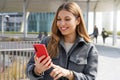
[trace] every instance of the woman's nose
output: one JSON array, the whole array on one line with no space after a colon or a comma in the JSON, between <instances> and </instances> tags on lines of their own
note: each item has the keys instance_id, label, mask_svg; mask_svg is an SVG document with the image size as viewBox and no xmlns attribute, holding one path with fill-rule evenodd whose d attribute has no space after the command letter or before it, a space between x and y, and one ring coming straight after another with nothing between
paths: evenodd
<instances>
[{"instance_id":1,"label":"woman's nose","mask_svg":"<svg viewBox=\"0 0 120 80\"><path fill-rule=\"evenodd\" d=\"M65 25L65 21L60 21L60 25Z\"/></svg>"}]
</instances>

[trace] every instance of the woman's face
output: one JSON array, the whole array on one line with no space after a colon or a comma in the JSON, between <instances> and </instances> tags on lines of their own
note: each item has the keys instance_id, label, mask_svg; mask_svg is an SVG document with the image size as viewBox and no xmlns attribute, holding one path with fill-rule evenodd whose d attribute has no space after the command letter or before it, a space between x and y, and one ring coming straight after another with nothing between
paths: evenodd
<instances>
[{"instance_id":1,"label":"woman's face","mask_svg":"<svg viewBox=\"0 0 120 80\"><path fill-rule=\"evenodd\" d=\"M76 25L78 25L80 21L78 21L80 20L76 18L72 13L65 10L61 10L58 14L57 19L57 26L60 31L62 35L66 36L76 34Z\"/></svg>"}]
</instances>

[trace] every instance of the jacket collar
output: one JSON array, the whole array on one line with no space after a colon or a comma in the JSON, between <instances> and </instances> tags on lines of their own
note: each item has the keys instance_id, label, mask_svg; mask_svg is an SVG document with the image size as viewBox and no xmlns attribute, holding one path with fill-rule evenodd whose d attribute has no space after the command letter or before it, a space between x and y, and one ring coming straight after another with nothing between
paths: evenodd
<instances>
[{"instance_id":1,"label":"jacket collar","mask_svg":"<svg viewBox=\"0 0 120 80\"><path fill-rule=\"evenodd\" d=\"M84 40L85 39L79 36L78 35L74 44L76 43L77 44L82 43L86 44L88 43ZM64 46L64 41L62 37L60 40L60 45Z\"/></svg>"},{"instance_id":2,"label":"jacket collar","mask_svg":"<svg viewBox=\"0 0 120 80\"><path fill-rule=\"evenodd\" d=\"M76 43L82 43L87 44L87 42L85 41L83 37L77 36L77 38L75 42Z\"/></svg>"}]
</instances>

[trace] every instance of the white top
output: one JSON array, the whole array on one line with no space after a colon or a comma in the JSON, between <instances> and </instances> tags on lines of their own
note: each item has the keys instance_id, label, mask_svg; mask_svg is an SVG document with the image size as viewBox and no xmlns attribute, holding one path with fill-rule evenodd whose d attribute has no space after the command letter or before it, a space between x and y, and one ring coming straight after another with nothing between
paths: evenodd
<instances>
[{"instance_id":1,"label":"white top","mask_svg":"<svg viewBox=\"0 0 120 80\"><path fill-rule=\"evenodd\" d=\"M65 43L65 48L67 53L68 53L73 44L74 43L69 43L65 42L64 45Z\"/></svg>"}]
</instances>

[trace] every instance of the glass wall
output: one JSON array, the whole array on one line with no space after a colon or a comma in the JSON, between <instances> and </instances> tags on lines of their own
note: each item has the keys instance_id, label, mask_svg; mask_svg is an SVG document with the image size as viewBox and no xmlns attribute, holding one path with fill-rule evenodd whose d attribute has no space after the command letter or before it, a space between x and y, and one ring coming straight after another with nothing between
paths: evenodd
<instances>
[{"instance_id":1,"label":"glass wall","mask_svg":"<svg viewBox=\"0 0 120 80\"><path fill-rule=\"evenodd\" d=\"M52 23L54 16L55 13L51 12L47 13L30 13L29 17L28 18L28 32L50 32Z\"/></svg>"},{"instance_id":2,"label":"glass wall","mask_svg":"<svg viewBox=\"0 0 120 80\"><path fill-rule=\"evenodd\" d=\"M55 13L53 12L48 12L44 13L46 12L42 13L43 12L39 13L30 13L28 17L27 23L28 31L26 32L50 32L52 23L54 16ZM9 16L10 17L5 17L4 15L3 24L4 22L3 28L4 26L4 31L9 31L20 32L21 30L23 18L23 14L21 13L6 13L5 15ZM2 26L1 22L2 24L2 14L0 17L0 32L1 30Z\"/></svg>"},{"instance_id":3,"label":"glass wall","mask_svg":"<svg viewBox=\"0 0 120 80\"><path fill-rule=\"evenodd\" d=\"M0 18L0 32L2 30L2 26L3 26L4 31L12 31L16 32L20 31L21 24L23 19L22 18L22 13L1 13ZM2 21L3 21L3 25L2 25ZM3 15L3 19L2 17Z\"/></svg>"}]
</instances>

